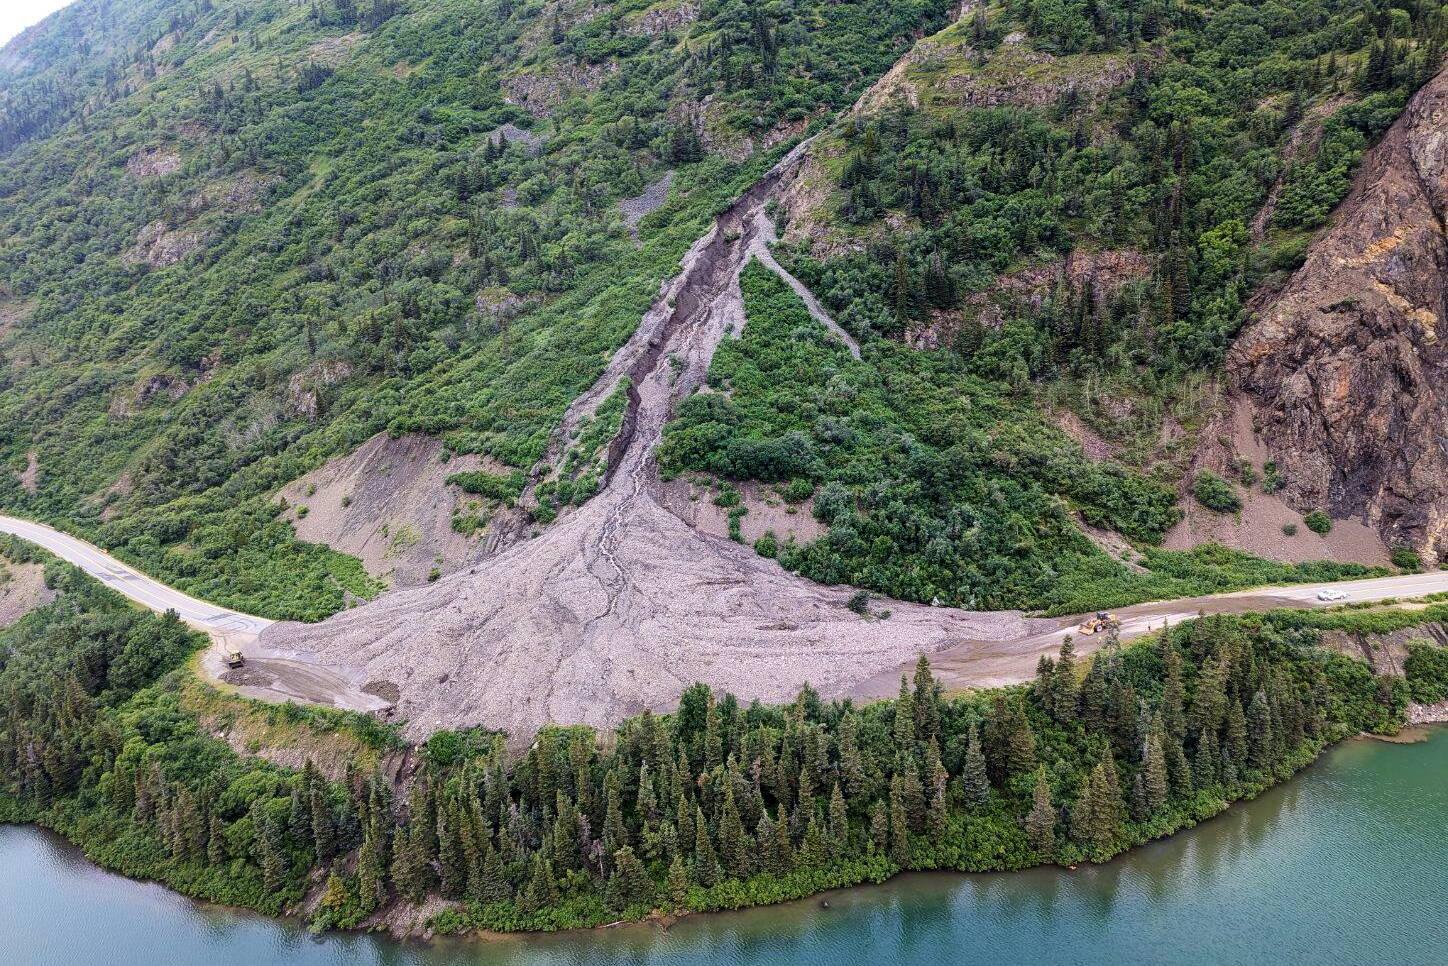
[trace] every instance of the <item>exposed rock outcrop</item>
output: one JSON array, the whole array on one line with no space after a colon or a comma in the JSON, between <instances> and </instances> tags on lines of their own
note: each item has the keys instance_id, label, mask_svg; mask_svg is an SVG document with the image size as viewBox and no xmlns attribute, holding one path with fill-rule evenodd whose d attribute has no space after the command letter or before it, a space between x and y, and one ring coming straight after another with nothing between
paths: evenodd
<instances>
[{"instance_id":1,"label":"exposed rock outcrop","mask_svg":"<svg viewBox=\"0 0 1448 966\"><path fill-rule=\"evenodd\" d=\"M152 268L162 268L177 264L200 247L203 239L202 232L188 228L172 228L162 221L154 221L142 228L137 237L135 245L121 256L122 263L128 265L145 264Z\"/></svg>"},{"instance_id":2,"label":"exposed rock outcrop","mask_svg":"<svg viewBox=\"0 0 1448 966\"><path fill-rule=\"evenodd\" d=\"M1235 388L1249 396L1255 408L1254 423L1287 478L1286 498L1297 509L1326 508L1334 517L1363 519L1392 544L1408 544L1432 559L1448 553L1448 352L1441 329L1448 309L1448 244L1443 221L1448 212L1448 74L1439 74L1411 100L1405 112L1363 162L1354 187L1291 281L1240 337L1228 361Z\"/></svg>"}]
</instances>

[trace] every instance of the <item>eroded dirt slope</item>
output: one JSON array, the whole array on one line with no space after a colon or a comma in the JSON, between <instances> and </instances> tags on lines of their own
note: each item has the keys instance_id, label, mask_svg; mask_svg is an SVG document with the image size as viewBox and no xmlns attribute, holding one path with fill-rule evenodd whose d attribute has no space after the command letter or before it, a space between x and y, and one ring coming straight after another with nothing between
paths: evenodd
<instances>
[{"instance_id":1,"label":"eroded dirt slope","mask_svg":"<svg viewBox=\"0 0 1448 966\"><path fill-rule=\"evenodd\" d=\"M1236 388L1251 398L1256 426L1287 477L1286 499L1298 510L1324 507L1337 518L1361 517L1390 544L1408 544L1431 559L1448 553L1448 326L1448 244L1444 220L1448 213L1448 75L1440 74L1423 88L1362 165L1355 186L1290 283L1238 340L1229 363Z\"/></svg>"},{"instance_id":2,"label":"eroded dirt slope","mask_svg":"<svg viewBox=\"0 0 1448 966\"><path fill-rule=\"evenodd\" d=\"M483 541L460 534L452 525L453 515L469 501L457 486L445 483L450 474L480 469L506 471L471 454L446 459L440 440L415 434L393 438L384 433L373 437L351 453L335 458L281 489L277 496L288 504L286 515L302 540L327 544L334 549L357 556L369 573L397 587L422 583L433 570L449 572L481 552Z\"/></svg>"},{"instance_id":3,"label":"eroded dirt slope","mask_svg":"<svg viewBox=\"0 0 1448 966\"><path fill-rule=\"evenodd\" d=\"M745 323L737 277L750 256L774 231L763 210L804 152L797 150L730 208L685 258L682 273L669 283L593 391L580 398L562 422L561 437L624 377L634 386L603 493L545 532L435 584L399 591L315 625L278 624L267 630L260 642L270 654L326 664L365 686L396 685L399 711L414 738L441 727L480 724L523 736L549 721L606 725L646 708L670 706L686 686L700 680L748 699L786 700L807 680L828 696L847 693L854 683L960 641L1010 639L1031 626L1018 612L976 613L889 602L890 619L863 618L846 608L853 589L822 587L791 574L745 547L697 531L663 508L653 452L674 403L702 383L718 341Z\"/></svg>"}]
</instances>

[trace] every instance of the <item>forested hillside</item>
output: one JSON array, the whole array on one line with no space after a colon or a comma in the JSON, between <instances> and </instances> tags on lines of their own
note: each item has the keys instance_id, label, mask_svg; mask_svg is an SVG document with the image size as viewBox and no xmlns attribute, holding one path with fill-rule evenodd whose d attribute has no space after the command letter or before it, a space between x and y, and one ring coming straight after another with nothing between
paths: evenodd
<instances>
[{"instance_id":1,"label":"forested hillside","mask_svg":"<svg viewBox=\"0 0 1448 966\"><path fill-rule=\"evenodd\" d=\"M820 133L776 206L784 260L865 347L858 364L818 347L784 360L746 338L744 363L726 350L713 394L686 405L663 454L667 471L706 473L714 487L763 482L827 531L814 546L763 546L806 575L914 600L982 607L1072 607L1239 586L1293 574L1248 556L1154 550L1189 505L1230 516L1253 491L1295 489L1274 464L1195 467L1196 446L1218 426L1222 356L1260 294L1282 281L1348 185L1357 160L1441 59L1442 18L1432 3L1390 8L1356 0L1278 4L831 2L534 2L451 0L84 0L9 44L0 58L0 394L0 507L63 525L196 594L266 615L316 620L384 586L354 558L297 539L277 490L380 432L439 436L446 454L482 453L492 468L451 477L472 499L452 524L474 541L527 490L527 526L541 526L597 490L614 428L612 409L530 484L566 407L594 382L713 215L802 137ZM761 278L749 283L750 328L789 337ZM793 399L750 402L764 371Z\"/></svg>"},{"instance_id":2,"label":"forested hillside","mask_svg":"<svg viewBox=\"0 0 1448 966\"><path fill-rule=\"evenodd\" d=\"M314 619L375 588L354 562L294 540L266 494L323 459L383 429L441 434L455 451L480 451L518 468L536 460L563 407L595 377L710 214L768 153L844 103L906 48L910 34L940 26L945 3L870 4L793 4L768 12L737 3L682 5L340 0L305 5L257 0L80 4L7 47L0 192L0 414L9 468L0 478L0 501L19 512L59 520L197 592L262 612ZM678 169L658 212L619 208Z\"/></svg>"}]
</instances>

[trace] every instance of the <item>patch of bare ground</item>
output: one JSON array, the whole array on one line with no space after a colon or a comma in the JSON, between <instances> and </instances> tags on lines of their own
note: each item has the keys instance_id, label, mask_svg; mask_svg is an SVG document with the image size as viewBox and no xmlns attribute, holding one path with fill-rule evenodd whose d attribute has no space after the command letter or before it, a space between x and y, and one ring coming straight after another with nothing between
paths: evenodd
<instances>
[{"instance_id":1,"label":"patch of bare ground","mask_svg":"<svg viewBox=\"0 0 1448 966\"><path fill-rule=\"evenodd\" d=\"M203 239L202 233L198 230L181 227L174 227L158 220L148 224L141 229L133 246L121 255L121 263L128 266L144 264L152 268L162 268L177 264L200 247Z\"/></svg>"},{"instance_id":2,"label":"patch of bare ground","mask_svg":"<svg viewBox=\"0 0 1448 966\"><path fill-rule=\"evenodd\" d=\"M3 295L5 291L0 287L0 340L8 335L27 319L35 307L33 302L25 301Z\"/></svg>"},{"instance_id":3,"label":"patch of bare ground","mask_svg":"<svg viewBox=\"0 0 1448 966\"><path fill-rule=\"evenodd\" d=\"M1272 455L1254 427L1251 403L1243 397L1230 397L1202 434L1201 442L1184 479L1181 506L1185 517L1164 536L1163 547L1172 550L1188 550L1208 541L1278 561L1297 562L1326 559L1375 565L1388 564L1390 552L1376 531L1358 519L1335 519L1330 533L1321 536L1305 527L1302 514L1290 507L1278 494L1264 492L1260 482L1236 487L1244 505L1236 514L1215 513L1200 504L1189 494L1190 485L1198 470L1206 469L1232 480L1234 463L1243 459L1259 472ZM1296 528L1290 536L1283 528Z\"/></svg>"},{"instance_id":4,"label":"patch of bare ground","mask_svg":"<svg viewBox=\"0 0 1448 966\"><path fill-rule=\"evenodd\" d=\"M444 447L436 438L413 434L393 438L384 433L372 437L351 453L335 458L282 488L276 496L288 504L285 514L301 540L324 544L359 558L369 573L398 587L424 583L433 571L451 572L482 552L479 538L466 536L453 528L453 515L475 500L445 480L452 474L482 469L507 474L507 468L473 454L443 460Z\"/></svg>"},{"instance_id":5,"label":"patch of bare ground","mask_svg":"<svg viewBox=\"0 0 1448 966\"><path fill-rule=\"evenodd\" d=\"M0 627L8 627L33 610L50 602L55 598L55 592L44 585L44 565L32 563L19 563L0 560Z\"/></svg>"},{"instance_id":6,"label":"patch of bare ground","mask_svg":"<svg viewBox=\"0 0 1448 966\"><path fill-rule=\"evenodd\" d=\"M1081 419L1077 414L1068 410L1061 410L1054 414L1055 421L1062 431L1079 445L1086 456L1090 459L1098 461L1110 459L1115 455L1115 447Z\"/></svg>"},{"instance_id":7,"label":"patch of bare ground","mask_svg":"<svg viewBox=\"0 0 1448 966\"><path fill-rule=\"evenodd\" d=\"M1106 312L1111 298L1128 284L1146 278L1152 270L1152 260L1133 248L1097 251L1073 250L1063 258L1023 266L1001 274L986 289L968 295L960 309L933 312L930 318L912 325L905 335L906 344L918 349L931 349L949 346L961 325L972 320L988 328L998 329L1009 313L1039 311L1054 292L1064 290L1077 299L1088 300L1099 314Z\"/></svg>"},{"instance_id":8,"label":"patch of bare ground","mask_svg":"<svg viewBox=\"0 0 1448 966\"><path fill-rule=\"evenodd\" d=\"M140 178L161 177L178 172L183 164L181 153L170 147L144 149L128 158L125 167L132 176Z\"/></svg>"},{"instance_id":9,"label":"patch of bare ground","mask_svg":"<svg viewBox=\"0 0 1448 966\"><path fill-rule=\"evenodd\" d=\"M1085 536L1104 552L1134 573L1144 574L1149 571L1136 560L1138 555L1127 540L1115 532L1095 527L1086 522L1078 513L1075 518L1077 526Z\"/></svg>"},{"instance_id":10,"label":"patch of bare ground","mask_svg":"<svg viewBox=\"0 0 1448 966\"><path fill-rule=\"evenodd\" d=\"M366 35L358 30L350 33L322 38L308 47L305 58L321 65L332 67L338 66L350 58L351 53L366 39Z\"/></svg>"},{"instance_id":11,"label":"patch of bare ground","mask_svg":"<svg viewBox=\"0 0 1448 966\"><path fill-rule=\"evenodd\" d=\"M1321 645L1353 658L1366 661L1377 674L1403 677L1409 642L1426 640L1437 645L1448 647L1448 629L1436 621L1384 633L1369 633L1334 630L1322 631L1319 640Z\"/></svg>"},{"instance_id":12,"label":"patch of bare ground","mask_svg":"<svg viewBox=\"0 0 1448 966\"><path fill-rule=\"evenodd\" d=\"M621 200L618 205L619 211L631 236L636 244L640 241L639 226L644 218L661 208L666 201L675 176L674 171L668 171L662 178L646 187L640 195Z\"/></svg>"},{"instance_id":13,"label":"patch of bare ground","mask_svg":"<svg viewBox=\"0 0 1448 966\"><path fill-rule=\"evenodd\" d=\"M813 498L798 504L791 504L782 499L775 487L746 481L734 485L740 496L740 505L748 511L740 520L740 534L745 544L751 545L767 532L772 532L781 546L788 541L803 545L823 536L827 528L813 516ZM728 538L730 509L716 504L714 500L722 491L709 480L701 477L681 476L658 486L658 495L662 505L695 529L715 537Z\"/></svg>"},{"instance_id":14,"label":"patch of bare ground","mask_svg":"<svg viewBox=\"0 0 1448 966\"><path fill-rule=\"evenodd\" d=\"M23 469L15 471L15 475L23 491L31 495L38 493L38 481L40 469L37 452L33 449L26 453L27 464Z\"/></svg>"},{"instance_id":15,"label":"patch of bare ground","mask_svg":"<svg viewBox=\"0 0 1448 966\"><path fill-rule=\"evenodd\" d=\"M1030 626L1019 612L978 613L885 601L891 619L865 618L847 609L853 588L820 586L796 576L750 549L696 530L663 507L653 453L674 403L702 384L719 339L742 322L738 277L758 240L773 231L763 210L803 152L803 144L729 208L685 257L682 266L593 389L570 408L559 431L560 438L626 375L633 382L614 461L601 494L541 534L432 584L396 591L316 625L277 623L262 633L261 649L324 665L354 680L388 680L399 686L398 712L413 739L441 728L480 724L506 731L518 742L546 723L575 723L606 727L645 708L671 708L684 688L699 680L748 700L785 701L808 681L828 697L846 694L857 682L958 643L1020 637Z\"/></svg>"}]
</instances>

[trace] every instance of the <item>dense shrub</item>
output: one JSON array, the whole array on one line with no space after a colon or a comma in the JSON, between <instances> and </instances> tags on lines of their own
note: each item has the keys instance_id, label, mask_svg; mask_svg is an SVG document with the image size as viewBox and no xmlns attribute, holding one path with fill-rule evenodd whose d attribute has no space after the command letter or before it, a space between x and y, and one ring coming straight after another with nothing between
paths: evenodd
<instances>
[{"instance_id":1,"label":"dense shrub","mask_svg":"<svg viewBox=\"0 0 1448 966\"><path fill-rule=\"evenodd\" d=\"M1219 476L1209 470L1202 469L1196 475L1193 481L1192 492L1198 502L1209 509L1219 513L1232 513L1241 509L1242 503L1234 488Z\"/></svg>"}]
</instances>

